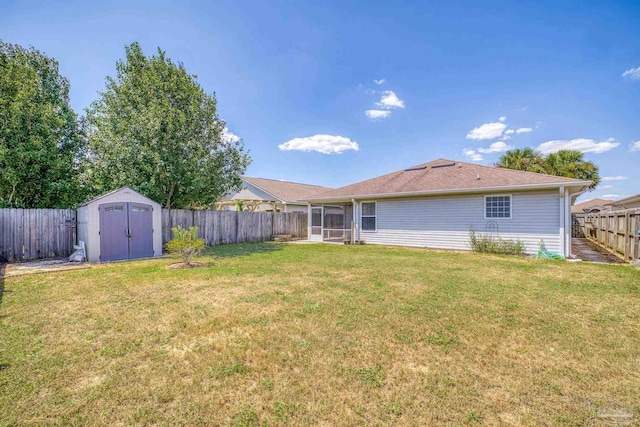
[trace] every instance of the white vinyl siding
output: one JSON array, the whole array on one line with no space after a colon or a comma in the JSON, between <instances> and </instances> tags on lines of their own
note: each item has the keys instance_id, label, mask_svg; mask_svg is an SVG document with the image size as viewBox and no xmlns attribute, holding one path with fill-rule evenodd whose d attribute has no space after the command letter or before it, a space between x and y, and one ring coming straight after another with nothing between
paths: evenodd
<instances>
[{"instance_id":1,"label":"white vinyl siding","mask_svg":"<svg viewBox=\"0 0 640 427\"><path fill-rule=\"evenodd\" d=\"M469 229L482 233L490 231L506 239L519 239L524 242L528 253L536 253L539 240L543 239L548 250L556 252L563 252L560 246L560 200L558 190L542 192L524 192L511 194L511 210L512 218L508 221L485 219L485 204L484 195L445 196L398 199L381 199L376 202L376 232L361 230L360 239L367 243L465 250L469 250Z\"/></svg>"}]
</instances>

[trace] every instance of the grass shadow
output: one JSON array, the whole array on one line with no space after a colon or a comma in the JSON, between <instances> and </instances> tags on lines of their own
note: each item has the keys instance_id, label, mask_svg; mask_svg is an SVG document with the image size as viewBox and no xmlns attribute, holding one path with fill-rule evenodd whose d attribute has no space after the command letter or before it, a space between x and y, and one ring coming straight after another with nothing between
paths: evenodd
<instances>
[{"instance_id":1,"label":"grass shadow","mask_svg":"<svg viewBox=\"0 0 640 427\"><path fill-rule=\"evenodd\" d=\"M254 254L271 253L277 251L283 250L285 245L280 243L268 242L257 242L253 243L228 244L212 246L208 247L203 251L202 255L207 256L212 256L220 258L229 258L245 256L249 256Z\"/></svg>"}]
</instances>

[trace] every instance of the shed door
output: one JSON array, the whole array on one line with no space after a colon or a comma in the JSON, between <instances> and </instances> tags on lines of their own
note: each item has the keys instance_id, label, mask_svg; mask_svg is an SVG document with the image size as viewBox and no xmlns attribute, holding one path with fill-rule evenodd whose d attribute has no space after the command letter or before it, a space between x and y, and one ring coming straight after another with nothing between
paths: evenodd
<instances>
[{"instance_id":1,"label":"shed door","mask_svg":"<svg viewBox=\"0 0 640 427\"><path fill-rule=\"evenodd\" d=\"M129 207L128 211L129 217L129 258L136 258L151 257L154 255L153 250L152 208L150 205L135 203L128 203Z\"/></svg>"},{"instance_id":2,"label":"shed door","mask_svg":"<svg viewBox=\"0 0 640 427\"><path fill-rule=\"evenodd\" d=\"M100 238L100 257L101 261L107 261L120 260L129 258L128 218L128 214L127 203L108 203L99 206Z\"/></svg>"},{"instance_id":3,"label":"shed door","mask_svg":"<svg viewBox=\"0 0 640 427\"><path fill-rule=\"evenodd\" d=\"M150 257L154 256L153 247L152 206L138 203L108 203L99 205L100 229L100 261L106 261L123 260L137 258Z\"/></svg>"}]
</instances>

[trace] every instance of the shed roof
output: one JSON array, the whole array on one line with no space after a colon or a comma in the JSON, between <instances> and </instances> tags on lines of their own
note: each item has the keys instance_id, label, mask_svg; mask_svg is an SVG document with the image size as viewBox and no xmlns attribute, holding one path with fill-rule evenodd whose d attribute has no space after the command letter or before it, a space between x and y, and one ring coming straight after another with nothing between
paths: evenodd
<instances>
[{"instance_id":1,"label":"shed roof","mask_svg":"<svg viewBox=\"0 0 640 427\"><path fill-rule=\"evenodd\" d=\"M500 190L536 188L550 188L563 186L580 187L588 186L592 182L549 175L467 163L442 158L336 189L320 193L309 198L309 200L331 200L355 197L361 198L368 196L384 197L405 196L434 193L433 194L468 192L487 190Z\"/></svg>"},{"instance_id":2,"label":"shed roof","mask_svg":"<svg viewBox=\"0 0 640 427\"><path fill-rule=\"evenodd\" d=\"M111 191L103 194L81 204L78 206L80 207L88 205L94 202L115 194L120 192L129 191L135 193L151 202L155 204L159 204L159 203L138 192L127 186Z\"/></svg>"}]
</instances>

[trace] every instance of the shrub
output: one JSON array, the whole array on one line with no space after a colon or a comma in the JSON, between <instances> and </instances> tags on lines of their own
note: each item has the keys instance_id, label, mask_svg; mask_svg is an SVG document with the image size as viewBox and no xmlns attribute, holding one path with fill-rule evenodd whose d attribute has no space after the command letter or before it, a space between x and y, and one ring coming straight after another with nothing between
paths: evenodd
<instances>
[{"instance_id":1,"label":"shrub","mask_svg":"<svg viewBox=\"0 0 640 427\"><path fill-rule=\"evenodd\" d=\"M518 239L514 241L500 238L485 234L478 233L474 230L469 230L471 247L474 252L515 255L523 255L525 248L524 243Z\"/></svg>"},{"instance_id":2,"label":"shrub","mask_svg":"<svg viewBox=\"0 0 640 427\"><path fill-rule=\"evenodd\" d=\"M189 265L191 264L191 259L200 253L205 246L205 240L197 237L198 227L192 226L188 230L181 227L182 226L179 226L172 228L173 239L166 244L166 249L168 253L182 257L184 264Z\"/></svg>"}]
</instances>

